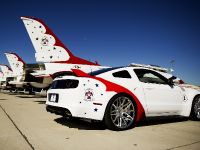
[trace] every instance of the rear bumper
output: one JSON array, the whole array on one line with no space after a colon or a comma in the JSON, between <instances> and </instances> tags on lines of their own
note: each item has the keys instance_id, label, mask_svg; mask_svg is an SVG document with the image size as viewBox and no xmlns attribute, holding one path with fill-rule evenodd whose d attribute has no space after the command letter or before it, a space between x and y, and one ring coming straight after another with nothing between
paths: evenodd
<instances>
[{"instance_id":1,"label":"rear bumper","mask_svg":"<svg viewBox=\"0 0 200 150\"><path fill-rule=\"evenodd\" d=\"M47 93L47 98L46 105L49 106L54 106L52 107L47 107L49 110L49 112L55 113L63 115L63 108L65 108L70 111L72 117L82 118L96 120L103 120L104 115L107 104L112 97L117 93L115 92L107 92L106 89L105 85L100 82L93 79L83 78L82 77L79 81L78 87L74 88L58 89L49 89ZM71 76L70 76L65 79L76 80L77 80L77 77ZM86 93L92 93L92 96L88 97Z\"/></svg>"},{"instance_id":2,"label":"rear bumper","mask_svg":"<svg viewBox=\"0 0 200 150\"><path fill-rule=\"evenodd\" d=\"M66 117L69 116L71 117L72 116L70 111L68 109L60 107L47 105L46 108L47 112L53 113L57 115L66 116Z\"/></svg>"}]
</instances>

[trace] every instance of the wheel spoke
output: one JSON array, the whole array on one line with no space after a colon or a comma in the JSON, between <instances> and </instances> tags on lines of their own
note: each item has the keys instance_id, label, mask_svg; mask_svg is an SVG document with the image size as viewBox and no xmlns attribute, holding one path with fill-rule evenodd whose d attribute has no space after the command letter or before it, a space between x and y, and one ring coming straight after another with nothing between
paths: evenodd
<instances>
[{"instance_id":1,"label":"wheel spoke","mask_svg":"<svg viewBox=\"0 0 200 150\"><path fill-rule=\"evenodd\" d=\"M123 110L125 111L129 110L127 109L130 108L132 105L130 101L124 108L123 106Z\"/></svg>"},{"instance_id":2,"label":"wheel spoke","mask_svg":"<svg viewBox=\"0 0 200 150\"><path fill-rule=\"evenodd\" d=\"M118 117L117 120L117 122L116 126L120 126L120 117Z\"/></svg>"},{"instance_id":3,"label":"wheel spoke","mask_svg":"<svg viewBox=\"0 0 200 150\"><path fill-rule=\"evenodd\" d=\"M120 116L116 115L113 121L113 122L117 122L116 121L119 117Z\"/></svg>"},{"instance_id":4,"label":"wheel spoke","mask_svg":"<svg viewBox=\"0 0 200 150\"><path fill-rule=\"evenodd\" d=\"M196 111L196 114L197 118L200 118L200 109L199 107Z\"/></svg>"},{"instance_id":5,"label":"wheel spoke","mask_svg":"<svg viewBox=\"0 0 200 150\"><path fill-rule=\"evenodd\" d=\"M127 120L132 121L133 119L133 117L126 113L127 116L126 117Z\"/></svg>"},{"instance_id":6,"label":"wheel spoke","mask_svg":"<svg viewBox=\"0 0 200 150\"><path fill-rule=\"evenodd\" d=\"M122 117L119 117L119 122L120 120L119 125L121 128L122 126Z\"/></svg>"},{"instance_id":7,"label":"wheel spoke","mask_svg":"<svg viewBox=\"0 0 200 150\"><path fill-rule=\"evenodd\" d=\"M120 99L118 98L116 101L116 106L119 107L120 106L119 103Z\"/></svg>"},{"instance_id":8,"label":"wheel spoke","mask_svg":"<svg viewBox=\"0 0 200 150\"><path fill-rule=\"evenodd\" d=\"M115 109L110 111L112 112L111 113L117 112L117 110Z\"/></svg>"},{"instance_id":9,"label":"wheel spoke","mask_svg":"<svg viewBox=\"0 0 200 150\"><path fill-rule=\"evenodd\" d=\"M111 116L117 116L117 114L113 114L115 113L111 114Z\"/></svg>"},{"instance_id":10,"label":"wheel spoke","mask_svg":"<svg viewBox=\"0 0 200 150\"><path fill-rule=\"evenodd\" d=\"M122 117L123 123L124 121L124 126L127 126L127 122L125 117Z\"/></svg>"},{"instance_id":11,"label":"wheel spoke","mask_svg":"<svg viewBox=\"0 0 200 150\"><path fill-rule=\"evenodd\" d=\"M118 98L118 108L122 107L121 106L121 98Z\"/></svg>"},{"instance_id":12,"label":"wheel spoke","mask_svg":"<svg viewBox=\"0 0 200 150\"><path fill-rule=\"evenodd\" d=\"M119 108L115 105L113 103L112 105L114 108L115 109Z\"/></svg>"},{"instance_id":13,"label":"wheel spoke","mask_svg":"<svg viewBox=\"0 0 200 150\"><path fill-rule=\"evenodd\" d=\"M127 100L125 98L121 98L120 101L120 106L119 107L123 109L124 102Z\"/></svg>"},{"instance_id":14,"label":"wheel spoke","mask_svg":"<svg viewBox=\"0 0 200 150\"><path fill-rule=\"evenodd\" d=\"M114 111L111 111L110 115L114 117L115 116L119 116L119 112L118 114L117 110L112 110Z\"/></svg>"}]
</instances>

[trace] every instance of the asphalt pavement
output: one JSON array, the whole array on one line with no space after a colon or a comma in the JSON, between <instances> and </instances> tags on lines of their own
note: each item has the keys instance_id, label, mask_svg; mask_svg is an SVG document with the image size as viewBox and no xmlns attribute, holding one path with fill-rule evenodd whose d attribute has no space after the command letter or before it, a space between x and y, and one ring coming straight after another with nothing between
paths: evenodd
<instances>
[{"instance_id":1,"label":"asphalt pavement","mask_svg":"<svg viewBox=\"0 0 200 150\"><path fill-rule=\"evenodd\" d=\"M46 96L38 95L12 94L5 92L0 92L0 150L47 150L110 150L146 150L144 149L153 150L200 150L200 122L188 120L187 118L168 118L156 120L157 119L149 119L142 122L136 127L129 130L117 132L106 129L102 123L92 123L78 119L69 119L46 112L45 106Z\"/></svg>"}]
</instances>

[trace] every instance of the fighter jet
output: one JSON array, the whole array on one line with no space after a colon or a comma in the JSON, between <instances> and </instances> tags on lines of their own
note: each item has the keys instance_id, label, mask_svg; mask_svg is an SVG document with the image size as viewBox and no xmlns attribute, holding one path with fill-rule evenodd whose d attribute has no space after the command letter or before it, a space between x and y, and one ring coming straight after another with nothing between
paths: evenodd
<instances>
[{"instance_id":1,"label":"fighter jet","mask_svg":"<svg viewBox=\"0 0 200 150\"><path fill-rule=\"evenodd\" d=\"M0 64L1 72L2 70L0 79L1 85L1 89L11 90L13 88L12 85L9 84L9 82L14 80L13 72L10 67L9 67L6 65Z\"/></svg>"},{"instance_id":2,"label":"fighter jet","mask_svg":"<svg viewBox=\"0 0 200 150\"><path fill-rule=\"evenodd\" d=\"M6 80L4 76L3 72L0 71L0 88L1 90L3 88L3 84L7 81Z\"/></svg>"},{"instance_id":3,"label":"fighter jet","mask_svg":"<svg viewBox=\"0 0 200 150\"><path fill-rule=\"evenodd\" d=\"M5 54L10 65L13 71L14 80L9 82L9 84L16 85L16 87L20 87L24 89L28 89L29 91L33 89L43 89L48 88L49 84L52 82L52 78L50 77L36 77L30 74L33 73L35 71L44 69L44 65L42 64L37 63L35 64L27 64L23 61L21 57L15 53L5 53Z\"/></svg>"}]
</instances>

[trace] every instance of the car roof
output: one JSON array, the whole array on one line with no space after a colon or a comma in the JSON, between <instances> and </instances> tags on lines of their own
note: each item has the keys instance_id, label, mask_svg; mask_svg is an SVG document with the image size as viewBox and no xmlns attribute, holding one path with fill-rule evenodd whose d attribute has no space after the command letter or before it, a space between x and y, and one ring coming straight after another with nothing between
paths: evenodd
<instances>
[{"instance_id":1,"label":"car roof","mask_svg":"<svg viewBox=\"0 0 200 150\"><path fill-rule=\"evenodd\" d=\"M119 67L114 67L101 69L90 73L90 75L95 76L99 75L104 73L111 72L124 69L130 69L128 68L135 69L142 69L154 71L160 73L160 74L164 73L157 70L151 69L153 68L148 68L140 66L121 66ZM171 74L167 73L165 74L169 74L169 75Z\"/></svg>"}]
</instances>

